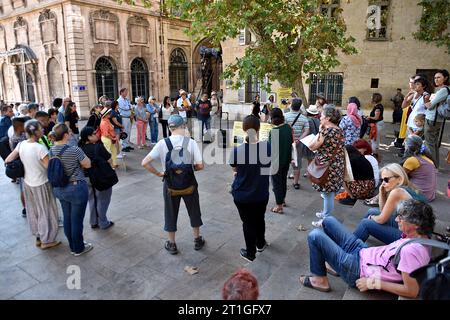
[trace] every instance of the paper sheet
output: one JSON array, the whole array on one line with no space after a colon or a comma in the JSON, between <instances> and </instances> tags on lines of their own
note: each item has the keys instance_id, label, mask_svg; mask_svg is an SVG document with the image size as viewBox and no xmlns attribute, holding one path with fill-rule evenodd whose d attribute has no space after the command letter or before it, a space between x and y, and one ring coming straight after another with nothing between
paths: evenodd
<instances>
[{"instance_id":1,"label":"paper sheet","mask_svg":"<svg viewBox=\"0 0 450 320\"><path fill-rule=\"evenodd\" d=\"M309 146L310 146L312 142L316 140L316 135L312 134L309 135L300 140L305 146L309 148Z\"/></svg>"}]
</instances>

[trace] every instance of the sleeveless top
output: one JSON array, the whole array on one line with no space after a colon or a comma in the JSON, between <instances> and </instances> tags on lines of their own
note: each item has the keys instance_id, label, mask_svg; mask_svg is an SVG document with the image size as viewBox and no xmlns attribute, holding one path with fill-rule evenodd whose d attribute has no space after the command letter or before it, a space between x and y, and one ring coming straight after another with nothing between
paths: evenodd
<instances>
[{"instance_id":1,"label":"sleeveless top","mask_svg":"<svg viewBox=\"0 0 450 320\"><path fill-rule=\"evenodd\" d=\"M417 192L410 187L405 186L399 187L404 190L410 195L412 199L426 203L428 203L428 201L424 195L420 193Z\"/></svg>"},{"instance_id":2,"label":"sleeveless top","mask_svg":"<svg viewBox=\"0 0 450 320\"><path fill-rule=\"evenodd\" d=\"M418 187L427 199L429 201L433 201L436 195L437 175L436 169L434 165L426 160L420 156L414 156L420 163L420 167L410 172L410 179L412 183Z\"/></svg>"}]
</instances>

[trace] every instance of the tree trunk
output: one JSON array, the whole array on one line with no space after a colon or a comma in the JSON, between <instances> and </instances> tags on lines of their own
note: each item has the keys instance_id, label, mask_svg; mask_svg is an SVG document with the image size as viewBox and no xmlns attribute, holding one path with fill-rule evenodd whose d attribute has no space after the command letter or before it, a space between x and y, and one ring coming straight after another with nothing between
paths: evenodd
<instances>
[{"instance_id":1,"label":"tree trunk","mask_svg":"<svg viewBox=\"0 0 450 320\"><path fill-rule=\"evenodd\" d=\"M298 93L299 96L302 100L305 107L306 109L309 105L308 102L304 89L303 80L301 74L301 72L299 76L294 83L294 91Z\"/></svg>"}]
</instances>

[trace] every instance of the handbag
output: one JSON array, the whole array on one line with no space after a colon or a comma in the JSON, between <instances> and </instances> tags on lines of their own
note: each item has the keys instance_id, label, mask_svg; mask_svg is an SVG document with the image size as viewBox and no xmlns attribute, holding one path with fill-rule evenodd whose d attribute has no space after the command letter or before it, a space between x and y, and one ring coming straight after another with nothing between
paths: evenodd
<instances>
[{"instance_id":1,"label":"handbag","mask_svg":"<svg viewBox=\"0 0 450 320\"><path fill-rule=\"evenodd\" d=\"M349 182L354 181L354 178L351 165L349 156L346 148L344 148L345 163L344 180L345 182Z\"/></svg>"},{"instance_id":2,"label":"handbag","mask_svg":"<svg viewBox=\"0 0 450 320\"><path fill-rule=\"evenodd\" d=\"M24 166L23 165L22 161L18 158L6 164L5 173L9 178L14 179L23 178L25 174Z\"/></svg>"},{"instance_id":3,"label":"handbag","mask_svg":"<svg viewBox=\"0 0 450 320\"><path fill-rule=\"evenodd\" d=\"M320 163L319 159L316 157L314 159L308 166L307 169L307 175L311 182L320 186L324 186L328 182L329 170L331 165L334 161L336 156L334 155L329 161L324 163Z\"/></svg>"}]
</instances>

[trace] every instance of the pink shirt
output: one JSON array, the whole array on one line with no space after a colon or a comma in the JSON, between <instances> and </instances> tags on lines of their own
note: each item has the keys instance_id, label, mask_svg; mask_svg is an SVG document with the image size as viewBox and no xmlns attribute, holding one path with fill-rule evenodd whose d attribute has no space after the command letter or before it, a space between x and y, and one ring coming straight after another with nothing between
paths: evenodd
<instances>
[{"instance_id":1,"label":"pink shirt","mask_svg":"<svg viewBox=\"0 0 450 320\"><path fill-rule=\"evenodd\" d=\"M402 275L397 272L392 262L389 262L389 258L395 255L397 248L404 242L410 240L408 237L403 239L400 239L388 245L361 249L359 253L360 257L360 277L375 277L388 282L402 282ZM417 243L413 243L405 246L401 249L399 265L398 266L398 270L409 274L419 268L428 264L430 260L430 250L426 247Z\"/></svg>"}]
</instances>

